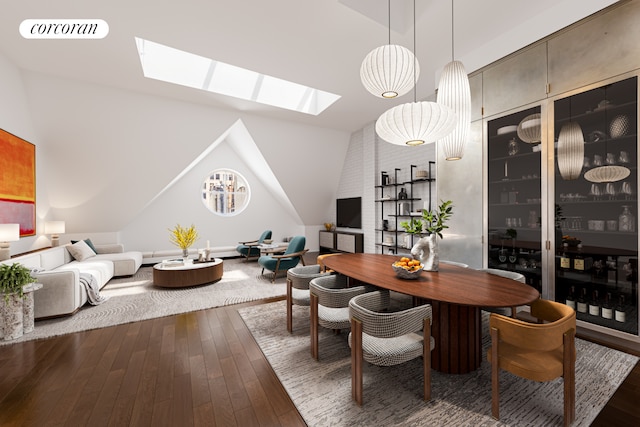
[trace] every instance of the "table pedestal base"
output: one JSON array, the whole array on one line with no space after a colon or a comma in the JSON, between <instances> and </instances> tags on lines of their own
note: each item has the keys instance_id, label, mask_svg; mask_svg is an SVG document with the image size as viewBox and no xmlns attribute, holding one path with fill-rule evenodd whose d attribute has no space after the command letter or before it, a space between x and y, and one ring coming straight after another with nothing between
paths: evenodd
<instances>
[{"instance_id":1,"label":"table pedestal base","mask_svg":"<svg viewBox=\"0 0 640 427\"><path fill-rule=\"evenodd\" d=\"M442 373L463 374L471 372L479 368L482 360L481 333L481 311L479 307L466 306L432 301L432 335L435 341L435 347L432 353L432 368Z\"/></svg>"}]
</instances>

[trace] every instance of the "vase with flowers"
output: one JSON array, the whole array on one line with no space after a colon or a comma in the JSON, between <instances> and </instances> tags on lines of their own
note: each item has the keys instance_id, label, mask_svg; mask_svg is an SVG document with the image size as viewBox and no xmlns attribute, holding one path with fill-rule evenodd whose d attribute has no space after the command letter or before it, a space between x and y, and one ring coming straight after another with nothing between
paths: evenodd
<instances>
[{"instance_id":1,"label":"vase with flowers","mask_svg":"<svg viewBox=\"0 0 640 427\"><path fill-rule=\"evenodd\" d=\"M183 253L183 258L188 258L188 250L195 242L199 237L197 230L193 224L189 227L183 227L178 223L173 229L169 229L170 233L170 241L175 245L182 249Z\"/></svg>"},{"instance_id":2,"label":"vase with flowers","mask_svg":"<svg viewBox=\"0 0 640 427\"><path fill-rule=\"evenodd\" d=\"M439 263L439 252L437 238L443 238L442 231L449 227L445 224L451 217L453 213L452 200L444 201L434 210L430 210L422 209L422 218L411 218L411 220L399 223L407 233L421 236L426 233L426 236L420 238L413 246L411 250L412 256L421 261L426 271L438 271Z\"/></svg>"}]
</instances>

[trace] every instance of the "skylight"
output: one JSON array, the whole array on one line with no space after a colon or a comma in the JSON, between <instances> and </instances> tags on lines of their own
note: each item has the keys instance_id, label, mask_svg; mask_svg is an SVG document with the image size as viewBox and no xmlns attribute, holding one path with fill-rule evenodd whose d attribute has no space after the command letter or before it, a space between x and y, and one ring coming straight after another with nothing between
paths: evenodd
<instances>
[{"instance_id":1,"label":"skylight","mask_svg":"<svg viewBox=\"0 0 640 427\"><path fill-rule=\"evenodd\" d=\"M340 98L340 96L228 64L136 37L136 43L145 77L256 102L277 107L314 115L318 115Z\"/></svg>"}]
</instances>

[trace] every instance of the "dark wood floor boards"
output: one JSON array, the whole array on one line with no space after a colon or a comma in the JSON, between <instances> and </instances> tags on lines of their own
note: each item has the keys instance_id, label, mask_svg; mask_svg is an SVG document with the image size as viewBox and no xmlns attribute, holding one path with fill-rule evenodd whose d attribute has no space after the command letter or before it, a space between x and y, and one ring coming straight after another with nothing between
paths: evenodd
<instances>
[{"instance_id":1,"label":"dark wood floor boards","mask_svg":"<svg viewBox=\"0 0 640 427\"><path fill-rule=\"evenodd\" d=\"M183 426L305 426L304 422L238 313L238 305L144 321L0 347L0 426L9 426ZM596 420L595 426L640 425L637 403L640 398L640 364L638 364Z\"/></svg>"}]
</instances>

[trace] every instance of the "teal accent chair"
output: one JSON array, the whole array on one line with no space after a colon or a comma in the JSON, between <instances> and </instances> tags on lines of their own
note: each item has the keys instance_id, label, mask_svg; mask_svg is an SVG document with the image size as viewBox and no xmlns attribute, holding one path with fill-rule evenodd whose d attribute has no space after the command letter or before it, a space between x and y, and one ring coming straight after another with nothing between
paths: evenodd
<instances>
[{"instance_id":1,"label":"teal accent chair","mask_svg":"<svg viewBox=\"0 0 640 427\"><path fill-rule=\"evenodd\" d=\"M301 262L303 266L305 265L303 256L309 249L304 249L306 242L305 236L295 236L289 243L288 247L282 255L268 255L260 256L258 262L262 267L262 274L264 274L264 270L266 269L273 272L272 280L270 281L274 282L277 274L280 272L285 271L296 266Z\"/></svg>"},{"instance_id":2,"label":"teal accent chair","mask_svg":"<svg viewBox=\"0 0 640 427\"><path fill-rule=\"evenodd\" d=\"M271 239L272 234L272 230L265 230L261 235L259 239L257 240L242 242L236 247L236 251L242 255L248 261L250 257L260 257L260 249L257 247L262 244L265 239Z\"/></svg>"}]
</instances>

